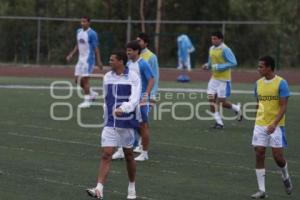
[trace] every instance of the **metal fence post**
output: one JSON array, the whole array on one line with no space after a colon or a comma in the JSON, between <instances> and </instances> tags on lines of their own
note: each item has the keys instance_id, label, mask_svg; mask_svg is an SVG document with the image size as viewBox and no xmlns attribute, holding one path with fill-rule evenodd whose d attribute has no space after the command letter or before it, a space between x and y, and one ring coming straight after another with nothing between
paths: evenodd
<instances>
[{"instance_id":1,"label":"metal fence post","mask_svg":"<svg viewBox=\"0 0 300 200\"><path fill-rule=\"evenodd\" d=\"M37 45L36 49L37 47L36 54L36 64L39 64L40 60L40 47L41 31L41 21L40 17L37 21Z\"/></svg>"},{"instance_id":2,"label":"metal fence post","mask_svg":"<svg viewBox=\"0 0 300 200\"><path fill-rule=\"evenodd\" d=\"M126 38L128 44L129 41L130 43L131 37L131 16L128 16L127 29L127 33L126 31L127 37L126 36L127 40Z\"/></svg>"},{"instance_id":3,"label":"metal fence post","mask_svg":"<svg viewBox=\"0 0 300 200\"><path fill-rule=\"evenodd\" d=\"M226 25L226 23L224 22L222 22L222 33L224 37L224 41L225 39Z\"/></svg>"}]
</instances>

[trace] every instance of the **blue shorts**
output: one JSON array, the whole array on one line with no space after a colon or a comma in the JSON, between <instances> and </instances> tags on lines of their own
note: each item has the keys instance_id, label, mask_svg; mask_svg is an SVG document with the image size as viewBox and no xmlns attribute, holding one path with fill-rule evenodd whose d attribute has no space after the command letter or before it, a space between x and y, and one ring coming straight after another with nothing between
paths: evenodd
<instances>
[{"instance_id":1,"label":"blue shorts","mask_svg":"<svg viewBox=\"0 0 300 200\"><path fill-rule=\"evenodd\" d=\"M147 105L144 105L140 106L141 117L141 121L139 122L143 122L148 123L149 119L150 106L148 102Z\"/></svg>"}]
</instances>

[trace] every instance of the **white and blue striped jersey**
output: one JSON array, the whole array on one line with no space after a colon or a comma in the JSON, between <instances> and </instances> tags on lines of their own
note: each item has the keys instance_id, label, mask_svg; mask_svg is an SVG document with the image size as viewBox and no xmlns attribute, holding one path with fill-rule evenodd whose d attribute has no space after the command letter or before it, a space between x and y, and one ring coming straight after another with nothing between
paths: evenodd
<instances>
[{"instance_id":1,"label":"white and blue striped jersey","mask_svg":"<svg viewBox=\"0 0 300 200\"><path fill-rule=\"evenodd\" d=\"M143 58L139 58L138 60L134 62L131 59L127 64L127 65L129 69L134 71L135 72L140 76L141 82L142 91L141 95L143 95L145 93L150 79L155 77L154 76L152 70L148 62L146 62Z\"/></svg>"},{"instance_id":2,"label":"white and blue striped jersey","mask_svg":"<svg viewBox=\"0 0 300 200\"><path fill-rule=\"evenodd\" d=\"M77 30L77 44L79 52L79 62L86 63L89 65L87 66L94 66L95 64L95 49L98 47L99 43L98 36L96 32L91 28L89 28L86 30L85 30L81 28Z\"/></svg>"},{"instance_id":3,"label":"white and blue striped jersey","mask_svg":"<svg viewBox=\"0 0 300 200\"><path fill-rule=\"evenodd\" d=\"M126 67L125 71L122 75L118 75L113 71L107 72L104 77L103 84L104 108L105 126L109 127L126 128L137 128L139 125L139 113L137 108L140 100L141 92L141 82L139 77L134 71L130 70ZM121 117L115 117L113 113L115 109L120 107L124 113Z\"/></svg>"}]
</instances>

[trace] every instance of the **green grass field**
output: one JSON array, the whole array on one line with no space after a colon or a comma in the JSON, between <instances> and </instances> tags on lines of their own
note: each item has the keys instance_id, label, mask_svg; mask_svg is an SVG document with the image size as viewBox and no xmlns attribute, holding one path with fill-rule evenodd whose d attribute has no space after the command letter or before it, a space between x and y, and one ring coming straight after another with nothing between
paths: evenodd
<instances>
[{"instance_id":1,"label":"green grass field","mask_svg":"<svg viewBox=\"0 0 300 200\"><path fill-rule=\"evenodd\" d=\"M86 194L84 189L95 185L99 158L100 128L83 128L78 125L77 106L82 100L74 93L68 100L58 100L51 98L49 89L16 89L0 88L1 95L0 102L1 106L0 119L0 200L30 200L34 199L45 200L77 200L90 199ZM160 120L151 120L151 141L150 160L143 163L137 163L137 191L139 199L162 200L186 199L193 200L204 199L219 200L235 200L250 199L249 195L257 190L254 168L254 156L251 144L252 129L254 122L246 120L240 123L235 121L225 121L225 129L220 131L208 129L213 121L198 120L195 115L192 119L185 121L174 120L169 113L163 113ZM271 200L294 199L299 199L300 171L300 165L299 108L300 96L291 96L289 103L286 128L289 145L286 154L295 189L291 196L286 196L277 168L272 159L269 150L266 162L267 168L266 185L269 196ZM111 200L126 199L127 187L127 178L124 161L114 161L108 181L105 187L105 200ZM50 107L53 102L71 103L74 115L69 121L55 121L50 118ZM30 78L14 78L0 77L0 85L40 85L49 86L54 79ZM83 110L81 119L84 123L97 124L102 122L102 111L99 107L96 106ZM197 95L196 99L189 99L178 96L174 93L171 103L188 101L195 105L199 102L206 101L205 95ZM254 100L253 96L249 94L232 94L230 101L245 103ZM182 85L175 83L162 83L160 87L178 87L205 88L205 84L193 84ZM64 117L68 115L68 107L57 107L54 111L56 116ZM176 106L176 116L187 116L188 107ZM253 85L243 84L235 84L232 89L239 89L252 90ZM205 111L206 107L202 107L198 110L200 115L206 116ZM165 103L169 97L162 93L161 103ZM297 92L298 86L292 86L290 90ZM66 91L57 91L57 94L66 94ZM93 85L101 85L96 80ZM229 110L226 115L233 116Z\"/></svg>"}]
</instances>

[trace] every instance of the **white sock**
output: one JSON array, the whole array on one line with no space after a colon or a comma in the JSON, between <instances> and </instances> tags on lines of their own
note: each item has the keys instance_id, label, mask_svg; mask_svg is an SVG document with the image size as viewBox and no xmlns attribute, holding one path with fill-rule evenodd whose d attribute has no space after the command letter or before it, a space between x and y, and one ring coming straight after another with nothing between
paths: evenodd
<instances>
[{"instance_id":1,"label":"white sock","mask_svg":"<svg viewBox=\"0 0 300 200\"><path fill-rule=\"evenodd\" d=\"M98 93L91 89L90 90L90 95L93 96L97 96L98 94Z\"/></svg>"},{"instance_id":2,"label":"white sock","mask_svg":"<svg viewBox=\"0 0 300 200\"><path fill-rule=\"evenodd\" d=\"M214 118L218 124L223 125L224 125L219 112L215 112L214 114Z\"/></svg>"},{"instance_id":3,"label":"white sock","mask_svg":"<svg viewBox=\"0 0 300 200\"><path fill-rule=\"evenodd\" d=\"M99 182L98 181L96 188L97 190L102 191L103 189L103 184Z\"/></svg>"},{"instance_id":4,"label":"white sock","mask_svg":"<svg viewBox=\"0 0 300 200\"><path fill-rule=\"evenodd\" d=\"M289 178L288 167L286 162L286 164L282 169L281 167L282 178L285 180Z\"/></svg>"},{"instance_id":5,"label":"white sock","mask_svg":"<svg viewBox=\"0 0 300 200\"><path fill-rule=\"evenodd\" d=\"M256 169L256 173L258 185L259 190L265 192L265 169Z\"/></svg>"},{"instance_id":6,"label":"white sock","mask_svg":"<svg viewBox=\"0 0 300 200\"><path fill-rule=\"evenodd\" d=\"M240 110L240 106L233 104L232 105L232 110L236 111L234 112L239 112Z\"/></svg>"},{"instance_id":7,"label":"white sock","mask_svg":"<svg viewBox=\"0 0 300 200\"><path fill-rule=\"evenodd\" d=\"M128 189L135 189L135 182L129 182Z\"/></svg>"}]
</instances>

